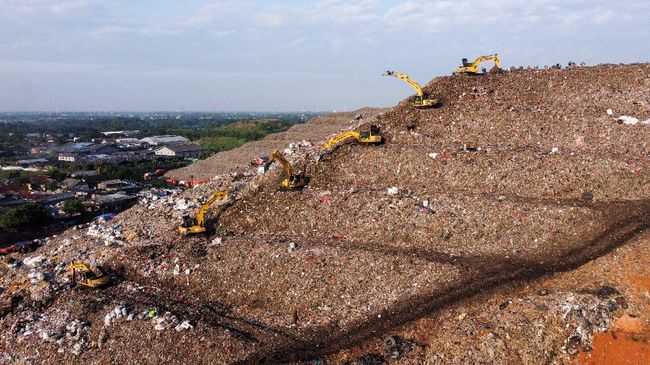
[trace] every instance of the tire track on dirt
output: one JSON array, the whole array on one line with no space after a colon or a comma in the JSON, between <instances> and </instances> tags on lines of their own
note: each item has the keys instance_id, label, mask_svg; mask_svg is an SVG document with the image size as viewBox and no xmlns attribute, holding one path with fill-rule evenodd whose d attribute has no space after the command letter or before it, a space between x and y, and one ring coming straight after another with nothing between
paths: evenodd
<instances>
[{"instance_id":1,"label":"tire track on dirt","mask_svg":"<svg viewBox=\"0 0 650 365\"><path fill-rule=\"evenodd\" d=\"M647 231L650 226L650 200L639 201L600 203L594 206L603 212L611 223L607 229L593 239L583 242L562 257L551 258L548 262L543 263L523 260L495 262L493 257L486 258L485 269L480 274L468 278L453 289L446 291L434 291L426 295L406 299L399 302L388 309L372 315L373 320L360 322L347 331L342 331L330 326L323 327L303 333L301 341L278 347L270 346L250 356L237 364L273 364L307 360L330 354L357 344L439 310L459 301L488 290L498 290L501 285L519 282L532 281L549 274L573 270L624 245L631 240Z\"/></svg>"}]
</instances>

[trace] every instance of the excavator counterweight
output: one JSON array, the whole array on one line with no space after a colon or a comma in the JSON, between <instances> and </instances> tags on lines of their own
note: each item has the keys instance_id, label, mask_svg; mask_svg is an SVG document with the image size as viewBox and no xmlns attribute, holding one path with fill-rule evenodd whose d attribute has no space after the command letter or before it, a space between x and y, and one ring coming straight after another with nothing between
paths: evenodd
<instances>
[{"instance_id":1,"label":"excavator counterweight","mask_svg":"<svg viewBox=\"0 0 650 365\"><path fill-rule=\"evenodd\" d=\"M499 70L501 69L501 62L500 58L498 54L492 54L494 55L481 56L477 57L472 63L468 62L468 60L464 58L462 61L462 65L455 70L454 74L479 75L483 74L479 68L481 63L489 61L493 61L496 69Z\"/></svg>"},{"instance_id":2,"label":"excavator counterweight","mask_svg":"<svg viewBox=\"0 0 650 365\"><path fill-rule=\"evenodd\" d=\"M293 167L291 165L281 153L277 150L275 150L272 155L272 159L271 162L276 161L280 163L286 176L280 183L280 190L300 190L306 186L309 179L302 173L294 173Z\"/></svg>"},{"instance_id":3,"label":"excavator counterweight","mask_svg":"<svg viewBox=\"0 0 650 365\"><path fill-rule=\"evenodd\" d=\"M228 193L224 191L218 191L211 196L199 209L195 217L187 216L183 217L183 223L178 227L178 231L182 236L204 233L207 231L206 224L206 216L211 206L218 201L222 201L228 199Z\"/></svg>"},{"instance_id":4,"label":"excavator counterweight","mask_svg":"<svg viewBox=\"0 0 650 365\"><path fill-rule=\"evenodd\" d=\"M422 109L435 107L439 104L439 100L425 97L424 92L420 84L416 81L410 78L407 74L395 71L389 71L384 72L383 76L391 76L403 81L412 88L416 91L416 97L412 104L415 108Z\"/></svg>"}]
</instances>

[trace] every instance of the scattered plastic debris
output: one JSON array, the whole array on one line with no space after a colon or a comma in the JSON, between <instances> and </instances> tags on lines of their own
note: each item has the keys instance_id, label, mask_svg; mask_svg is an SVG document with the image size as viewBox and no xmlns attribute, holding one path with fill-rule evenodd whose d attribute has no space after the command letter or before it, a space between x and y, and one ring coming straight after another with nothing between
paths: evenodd
<instances>
[{"instance_id":1,"label":"scattered plastic debris","mask_svg":"<svg viewBox=\"0 0 650 365\"><path fill-rule=\"evenodd\" d=\"M30 257L23 259L23 264L28 267L35 268L36 268L42 265L46 260L47 259L43 256L32 256L34 257Z\"/></svg>"}]
</instances>

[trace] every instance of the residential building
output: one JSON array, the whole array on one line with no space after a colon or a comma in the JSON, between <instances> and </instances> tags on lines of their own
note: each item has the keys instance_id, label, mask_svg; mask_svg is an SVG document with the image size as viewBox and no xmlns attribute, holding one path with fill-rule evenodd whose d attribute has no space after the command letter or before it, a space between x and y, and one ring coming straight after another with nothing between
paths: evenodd
<instances>
[{"instance_id":1,"label":"residential building","mask_svg":"<svg viewBox=\"0 0 650 365\"><path fill-rule=\"evenodd\" d=\"M129 195L121 192L117 192L119 193L104 195L99 195L97 194L93 195L93 199L98 208L102 211L114 211L126 209L138 201L138 196Z\"/></svg>"},{"instance_id":2,"label":"residential building","mask_svg":"<svg viewBox=\"0 0 650 365\"><path fill-rule=\"evenodd\" d=\"M84 170L80 171L76 171L70 174L71 177L74 178L78 179L93 178L98 176L98 172L94 170Z\"/></svg>"},{"instance_id":3,"label":"residential building","mask_svg":"<svg viewBox=\"0 0 650 365\"><path fill-rule=\"evenodd\" d=\"M187 158L198 157L201 152L201 147L196 144L176 144L172 145L167 145L155 150L155 156L170 157Z\"/></svg>"},{"instance_id":4,"label":"residential building","mask_svg":"<svg viewBox=\"0 0 650 365\"><path fill-rule=\"evenodd\" d=\"M49 160L42 158L38 158L36 159L32 159L20 160L16 161L16 165L25 167L32 166L40 166L44 165L49 164Z\"/></svg>"},{"instance_id":5,"label":"residential building","mask_svg":"<svg viewBox=\"0 0 650 365\"><path fill-rule=\"evenodd\" d=\"M119 137L123 136L124 137L128 137L140 134L140 130L125 130L123 131L110 131L102 132L103 135L107 137Z\"/></svg>"},{"instance_id":6,"label":"residential building","mask_svg":"<svg viewBox=\"0 0 650 365\"><path fill-rule=\"evenodd\" d=\"M78 162L88 160L94 161L97 160L102 160L111 159L106 157L119 150L114 145L110 144L97 144L86 142L74 143L64 145L60 150L58 157L58 161L73 162Z\"/></svg>"},{"instance_id":7,"label":"residential building","mask_svg":"<svg viewBox=\"0 0 650 365\"><path fill-rule=\"evenodd\" d=\"M116 191L135 191L139 189L137 185L122 180L117 179L113 180L109 180L101 182L97 184L97 189L109 192Z\"/></svg>"},{"instance_id":8,"label":"residential building","mask_svg":"<svg viewBox=\"0 0 650 365\"><path fill-rule=\"evenodd\" d=\"M8 195L0 194L0 208L6 208L15 207L29 203L29 201L13 195Z\"/></svg>"},{"instance_id":9,"label":"residential building","mask_svg":"<svg viewBox=\"0 0 650 365\"><path fill-rule=\"evenodd\" d=\"M81 180L73 178L68 178L64 180L63 179L62 186L63 188L68 191L77 192L82 192L86 193L90 191L90 189L89 185L85 182Z\"/></svg>"},{"instance_id":10,"label":"residential building","mask_svg":"<svg viewBox=\"0 0 650 365\"><path fill-rule=\"evenodd\" d=\"M58 158L59 161L67 162L71 162L72 163L77 162L80 158L81 157L79 154L75 153L59 153Z\"/></svg>"},{"instance_id":11,"label":"residential building","mask_svg":"<svg viewBox=\"0 0 650 365\"><path fill-rule=\"evenodd\" d=\"M39 198L39 203L43 205L51 205L66 201L66 200L70 200L75 198L75 194L72 192L62 192L64 193L54 194L42 195L40 199Z\"/></svg>"}]
</instances>

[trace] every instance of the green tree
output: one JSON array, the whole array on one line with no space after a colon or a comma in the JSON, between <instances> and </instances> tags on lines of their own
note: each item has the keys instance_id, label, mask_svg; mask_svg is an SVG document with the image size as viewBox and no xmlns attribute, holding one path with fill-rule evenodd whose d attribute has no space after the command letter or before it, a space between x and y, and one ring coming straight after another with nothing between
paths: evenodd
<instances>
[{"instance_id":1,"label":"green tree","mask_svg":"<svg viewBox=\"0 0 650 365\"><path fill-rule=\"evenodd\" d=\"M64 202L63 207L63 211L68 214L71 215L77 214L81 214L85 212L85 208L80 200L75 199L71 199Z\"/></svg>"},{"instance_id":2,"label":"green tree","mask_svg":"<svg viewBox=\"0 0 650 365\"><path fill-rule=\"evenodd\" d=\"M30 225L40 225L46 223L49 219L49 215L45 208L35 203L31 203L26 205L10 209L0 216L0 228L7 230L14 230L20 227Z\"/></svg>"},{"instance_id":3,"label":"green tree","mask_svg":"<svg viewBox=\"0 0 650 365\"><path fill-rule=\"evenodd\" d=\"M55 167L51 167L53 168L48 169L47 173L48 177L49 177L60 182L61 181L62 181L66 178L68 174L60 169Z\"/></svg>"}]
</instances>

